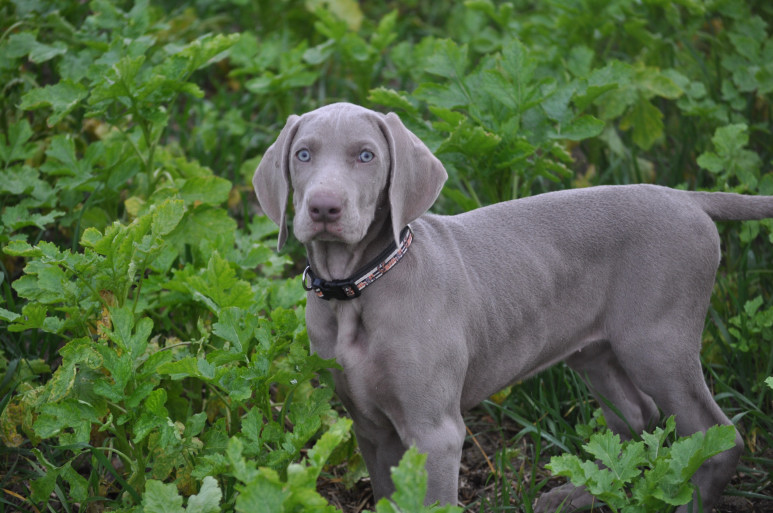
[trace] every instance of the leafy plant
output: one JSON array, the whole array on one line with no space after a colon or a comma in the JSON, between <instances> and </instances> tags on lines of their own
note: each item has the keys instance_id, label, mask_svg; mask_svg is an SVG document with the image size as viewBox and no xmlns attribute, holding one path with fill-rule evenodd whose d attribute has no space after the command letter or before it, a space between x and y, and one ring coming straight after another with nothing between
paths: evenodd
<instances>
[{"instance_id":1,"label":"leafy plant","mask_svg":"<svg viewBox=\"0 0 773 513\"><path fill-rule=\"evenodd\" d=\"M74 511L93 507L123 510L234 511L242 494L263 488L327 510L313 490L313 475L325 480L324 461L308 455L317 440L320 456L342 433L326 362L308 354L303 291L291 277L304 262L297 243L278 256L273 248L276 227L255 211L250 175L287 117L339 99L395 111L441 157L451 176L435 210L448 213L564 187L639 182L760 194L771 193L771 7L763 1L682 2L574 0L570 2L416 2L359 3L348 1L93 1L13 0L0 4L0 446L0 508ZM762 384L773 368L768 313L771 221L721 225L723 256L705 339L704 360L712 387L745 438L747 468L739 488L753 500L768 493L763 454L771 445L770 390ZM579 449L583 438L574 425L593 421L594 404L579 377L559 366L511 389L508 396L471 414L492 417L510 447L533 447L530 477L536 482L543 456ZM396 478L400 494L377 508L423 508L420 456L410 452ZM495 508L537 494L540 483L524 486L500 480ZM261 477L252 489L235 462L242 461Z\"/></svg>"},{"instance_id":2,"label":"leafy plant","mask_svg":"<svg viewBox=\"0 0 773 513\"><path fill-rule=\"evenodd\" d=\"M568 477L574 485L581 486L616 512L672 511L677 506L689 503L693 499L694 487L689 480L704 461L734 446L735 430L733 426L715 426L704 432L698 432L688 437L679 438L668 447L667 442L675 430L674 416L666 421L665 429L657 428L653 433L643 433L641 442L629 440L621 443L620 436L607 430L593 435L583 449L593 458L586 461L575 455L567 454L552 457L547 467L555 474Z\"/></svg>"}]
</instances>

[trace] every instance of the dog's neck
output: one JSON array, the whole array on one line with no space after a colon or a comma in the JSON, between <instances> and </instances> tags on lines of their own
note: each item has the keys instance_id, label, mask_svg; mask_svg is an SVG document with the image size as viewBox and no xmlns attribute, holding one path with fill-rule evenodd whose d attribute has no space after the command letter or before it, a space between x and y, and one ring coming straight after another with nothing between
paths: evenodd
<instances>
[{"instance_id":1,"label":"dog's neck","mask_svg":"<svg viewBox=\"0 0 773 513\"><path fill-rule=\"evenodd\" d=\"M354 245L332 241L311 241L305 245L310 265L316 275L325 280L338 280L348 278L368 262L380 254L394 239L390 215L380 215L381 208L363 238Z\"/></svg>"}]
</instances>

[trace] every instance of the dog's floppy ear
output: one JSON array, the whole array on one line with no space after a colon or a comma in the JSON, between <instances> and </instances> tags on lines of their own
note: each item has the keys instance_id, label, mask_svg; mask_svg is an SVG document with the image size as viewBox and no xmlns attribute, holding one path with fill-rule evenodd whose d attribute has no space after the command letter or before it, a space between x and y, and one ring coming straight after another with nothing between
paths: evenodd
<instances>
[{"instance_id":1,"label":"dog's floppy ear","mask_svg":"<svg viewBox=\"0 0 773 513\"><path fill-rule=\"evenodd\" d=\"M272 221L279 225L279 233L277 245L277 250L281 249L286 241L288 234L286 216L286 211L290 190L289 157L290 146L297 131L300 117L296 115L291 115L275 142L266 151L254 174L252 182L261 208Z\"/></svg>"},{"instance_id":2,"label":"dog's floppy ear","mask_svg":"<svg viewBox=\"0 0 773 513\"><path fill-rule=\"evenodd\" d=\"M437 198L447 177L447 173L442 164L418 137L408 130L396 114L390 113L384 117L384 130L390 153L390 184L388 193L395 239L399 246L399 238L401 229L427 211Z\"/></svg>"}]
</instances>

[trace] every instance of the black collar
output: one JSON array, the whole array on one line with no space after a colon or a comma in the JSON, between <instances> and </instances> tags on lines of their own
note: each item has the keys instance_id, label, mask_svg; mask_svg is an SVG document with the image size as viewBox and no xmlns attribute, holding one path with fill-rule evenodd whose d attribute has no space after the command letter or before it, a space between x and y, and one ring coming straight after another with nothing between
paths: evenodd
<instances>
[{"instance_id":1,"label":"black collar","mask_svg":"<svg viewBox=\"0 0 773 513\"><path fill-rule=\"evenodd\" d=\"M302 275L303 288L308 291L314 291L319 298L326 300L334 299L347 300L359 297L363 289L381 277L399 262L405 254L413 239L413 234L409 226L405 226L401 234L401 240L399 248L393 240L386 249L352 276L347 279L327 281L316 276L308 263Z\"/></svg>"}]
</instances>

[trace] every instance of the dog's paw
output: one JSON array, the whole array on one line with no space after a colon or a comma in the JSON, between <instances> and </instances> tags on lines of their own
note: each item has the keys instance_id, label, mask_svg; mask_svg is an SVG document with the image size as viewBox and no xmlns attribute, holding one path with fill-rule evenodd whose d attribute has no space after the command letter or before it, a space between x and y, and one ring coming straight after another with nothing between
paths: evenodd
<instances>
[{"instance_id":1,"label":"dog's paw","mask_svg":"<svg viewBox=\"0 0 773 513\"><path fill-rule=\"evenodd\" d=\"M534 513L570 512L593 505L598 500L587 492L584 487L577 487L570 483L566 483L547 492L541 495L534 506Z\"/></svg>"}]
</instances>

